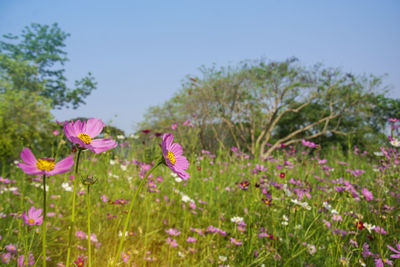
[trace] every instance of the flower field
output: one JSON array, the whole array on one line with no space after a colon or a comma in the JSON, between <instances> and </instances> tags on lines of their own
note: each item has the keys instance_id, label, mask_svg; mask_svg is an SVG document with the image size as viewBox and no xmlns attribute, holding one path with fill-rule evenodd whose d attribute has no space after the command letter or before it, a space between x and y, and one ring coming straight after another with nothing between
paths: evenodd
<instances>
[{"instance_id":1,"label":"flower field","mask_svg":"<svg viewBox=\"0 0 400 267\"><path fill-rule=\"evenodd\" d=\"M179 143L179 138L171 133L162 135L144 131L140 132L140 142L134 138L99 137L104 125L100 120L91 119L86 122L67 122L58 129L59 142L53 145L54 155L41 155L39 151L30 151L28 143L8 172L0 176L0 235L1 261L4 266L170 266L400 266L400 187L398 142L393 132L386 146L377 151L363 151L355 146L345 153L334 147L322 151L318 145L306 140L293 146L282 146L266 159L253 158L233 147L215 154L205 150L190 154ZM155 144L155 153L150 161L141 153L149 143ZM394 126L399 120L392 120ZM61 157L62 151L69 151Z\"/></svg>"}]
</instances>

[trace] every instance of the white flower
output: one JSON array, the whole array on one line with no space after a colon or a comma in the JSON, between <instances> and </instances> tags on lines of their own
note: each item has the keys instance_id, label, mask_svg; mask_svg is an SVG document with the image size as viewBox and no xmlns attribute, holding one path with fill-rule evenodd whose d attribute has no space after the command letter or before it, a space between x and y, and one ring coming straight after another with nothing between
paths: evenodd
<instances>
[{"instance_id":1,"label":"white flower","mask_svg":"<svg viewBox=\"0 0 400 267\"><path fill-rule=\"evenodd\" d=\"M110 163L109 161L110 165L115 165L116 162L114 160L110 159Z\"/></svg>"},{"instance_id":2,"label":"white flower","mask_svg":"<svg viewBox=\"0 0 400 267\"><path fill-rule=\"evenodd\" d=\"M394 139L390 142L392 146L396 147L400 147L400 141L398 139L394 138L392 138Z\"/></svg>"},{"instance_id":3,"label":"white flower","mask_svg":"<svg viewBox=\"0 0 400 267\"><path fill-rule=\"evenodd\" d=\"M323 202L323 205L326 209L331 210L332 208L332 206L327 202Z\"/></svg>"},{"instance_id":4,"label":"white flower","mask_svg":"<svg viewBox=\"0 0 400 267\"><path fill-rule=\"evenodd\" d=\"M287 226L288 225L288 221L282 221L281 223L282 225Z\"/></svg>"},{"instance_id":5,"label":"white flower","mask_svg":"<svg viewBox=\"0 0 400 267\"><path fill-rule=\"evenodd\" d=\"M283 186L283 190L285 194L289 197L293 196L292 195L292 193L288 188L287 184L284 184Z\"/></svg>"},{"instance_id":6,"label":"white flower","mask_svg":"<svg viewBox=\"0 0 400 267\"><path fill-rule=\"evenodd\" d=\"M182 258L186 256L182 253L183 252L178 251L178 256L182 257Z\"/></svg>"},{"instance_id":7,"label":"white flower","mask_svg":"<svg viewBox=\"0 0 400 267\"><path fill-rule=\"evenodd\" d=\"M175 178L179 176L175 173L173 172L169 173Z\"/></svg>"},{"instance_id":8,"label":"white flower","mask_svg":"<svg viewBox=\"0 0 400 267\"><path fill-rule=\"evenodd\" d=\"M365 223L363 224L366 229L367 229L370 234L372 229L373 230L375 227L376 226L371 224Z\"/></svg>"},{"instance_id":9,"label":"white flower","mask_svg":"<svg viewBox=\"0 0 400 267\"><path fill-rule=\"evenodd\" d=\"M291 199L291 202L297 205L301 205L301 201L300 203L297 199Z\"/></svg>"},{"instance_id":10,"label":"white flower","mask_svg":"<svg viewBox=\"0 0 400 267\"><path fill-rule=\"evenodd\" d=\"M184 194L180 195L182 196L181 200L186 203L187 202L194 202L194 200L193 200L188 196Z\"/></svg>"},{"instance_id":11,"label":"white flower","mask_svg":"<svg viewBox=\"0 0 400 267\"><path fill-rule=\"evenodd\" d=\"M227 257L225 256L220 256L218 257L221 262L225 262L227 259Z\"/></svg>"},{"instance_id":12,"label":"white flower","mask_svg":"<svg viewBox=\"0 0 400 267\"><path fill-rule=\"evenodd\" d=\"M130 133L129 138L136 139L140 138L139 137L139 135L131 134Z\"/></svg>"},{"instance_id":13,"label":"white flower","mask_svg":"<svg viewBox=\"0 0 400 267\"><path fill-rule=\"evenodd\" d=\"M288 221L288 217L285 215L283 215L283 220Z\"/></svg>"},{"instance_id":14,"label":"white flower","mask_svg":"<svg viewBox=\"0 0 400 267\"><path fill-rule=\"evenodd\" d=\"M237 223L241 223L245 220L241 217L236 216L231 218L231 222L233 222L239 224Z\"/></svg>"},{"instance_id":15,"label":"white flower","mask_svg":"<svg viewBox=\"0 0 400 267\"><path fill-rule=\"evenodd\" d=\"M332 209L331 212L331 214L338 214L338 211L336 209Z\"/></svg>"},{"instance_id":16,"label":"white flower","mask_svg":"<svg viewBox=\"0 0 400 267\"><path fill-rule=\"evenodd\" d=\"M183 181L184 180L179 177L176 177L175 180L178 184L179 183Z\"/></svg>"},{"instance_id":17,"label":"white flower","mask_svg":"<svg viewBox=\"0 0 400 267\"><path fill-rule=\"evenodd\" d=\"M302 228L302 225L299 224L295 226L295 227L293 228L297 230Z\"/></svg>"},{"instance_id":18,"label":"white flower","mask_svg":"<svg viewBox=\"0 0 400 267\"><path fill-rule=\"evenodd\" d=\"M73 187L68 184L70 183L64 182L66 183L63 183L62 182L61 187L66 191L72 192L73 191Z\"/></svg>"},{"instance_id":19,"label":"white flower","mask_svg":"<svg viewBox=\"0 0 400 267\"><path fill-rule=\"evenodd\" d=\"M378 152L374 152L375 157L376 156L380 156L378 157L383 156L384 156L383 152L379 151Z\"/></svg>"},{"instance_id":20,"label":"white flower","mask_svg":"<svg viewBox=\"0 0 400 267\"><path fill-rule=\"evenodd\" d=\"M119 231L118 236L121 237L122 237L122 231ZM127 237L128 236L128 232L126 231L125 233L125 237Z\"/></svg>"},{"instance_id":21,"label":"white flower","mask_svg":"<svg viewBox=\"0 0 400 267\"><path fill-rule=\"evenodd\" d=\"M125 139L125 136L123 135L117 135L117 139L120 140L121 140Z\"/></svg>"},{"instance_id":22,"label":"white flower","mask_svg":"<svg viewBox=\"0 0 400 267\"><path fill-rule=\"evenodd\" d=\"M19 189L16 187L11 187L7 190L12 192L14 191L17 191Z\"/></svg>"},{"instance_id":23,"label":"white flower","mask_svg":"<svg viewBox=\"0 0 400 267\"><path fill-rule=\"evenodd\" d=\"M121 169L124 171L128 170L127 169L127 166L125 165L120 165Z\"/></svg>"}]
</instances>

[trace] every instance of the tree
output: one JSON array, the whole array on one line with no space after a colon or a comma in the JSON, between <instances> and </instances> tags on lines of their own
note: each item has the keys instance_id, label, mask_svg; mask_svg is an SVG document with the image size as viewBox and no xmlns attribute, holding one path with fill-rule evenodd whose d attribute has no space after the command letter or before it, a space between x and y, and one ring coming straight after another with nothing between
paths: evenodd
<instances>
[{"instance_id":1,"label":"tree","mask_svg":"<svg viewBox=\"0 0 400 267\"><path fill-rule=\"evenodd\" d=\"M75 88L73 89L67 87L66 83L65 70L62 66L68 61L67 54L63 49L65 46L65 39L71 35L61 30L55 22L52 26L33 23L29 26L26 26L19 36L11 34L2 35L5 40L0 41L0 53L4 60L13 60L19 62L24 62L28 63L27 68L31 66L35 66L37 70L37 80L43 84L43 88L32 87L28 84L22 87L17 83L14 83L16 89L37 92L42 96L51 100L52 108L60 108L71 105L75 109L80 105L85 103L83 99L89 95L96 87L96 83L91 73L79 80L75 81ZM25 72L18 72L8 71L12 80L19 81L26 79Z\"/></svg>"},{"instance_id":2,"label":"tree","mask_svg":"<svg viewBox=\"0 0 400 267\"><path fill-rule=\"evenodd\" d=\"M303 139L310 140L318 138L328 139L332 137L345 136L354 132L364 126L370 117L375 115L371 112L378 106L371 100L376 98L375 91L382 91L381 79L374 76L356 76L352 74L343 72L338 69L324 67L320 64L307 68L300 65L297 59L291 58L284 61L245 61L234 67L210 68L201 67L202 77L189 77L175 97L159 108L152 108L146 118L155 117L148 122L155 124L160 121L165 121L168 110L180 111L174 114L175 120L181 120L195 113L196 117L192 118L194 123L201 127L201 131L208 139L212 133L212 139L217 141L221 146L233 145L255 156L264 158L270 155L277 147L298 143ZM202 143L208 142L204 139Z\"/></svg>"}]
</instances>

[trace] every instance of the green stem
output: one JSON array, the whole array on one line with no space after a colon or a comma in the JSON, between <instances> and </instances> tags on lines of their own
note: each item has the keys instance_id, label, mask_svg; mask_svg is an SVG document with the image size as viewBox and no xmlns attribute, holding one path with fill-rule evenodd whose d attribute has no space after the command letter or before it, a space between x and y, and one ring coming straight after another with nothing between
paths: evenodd
<instances>
[{"instance_id":1,"label":"green stem","mask_svg":"<svg viewBox=\"0 0 400 267\"><path fill-rule=\"evenodd\" d=\"M42 242L43 266L46 267L46 217L47 213L46 208L46 177L44 173L43 178L43 212L42 231Z\"/></svg>"},{"instance_id":2,"label":"green stem","mask_svg":"<svg viewBox=\"0 0 400 267\"><path fill-rule=\"evenodd\" d=\"M125 233L128 227L128 225L130 217L134 203L136 199L137 195L140 191L142 186L143 186L144 182L151 173L161 164L162 164L162 161L161 160L153 166L142 180L140 183L140 184L135 193L130 205L127 217L126 218L124 225L124 228L122 233L122 237L119 244L117 252L114 258L113 266L115 266L117 264L119 256L120 255L124 240L125 240Z\"/></svg>"},{"instance_id":3,"label":"green stem","mask_svg":"<svg viewBox=\"0 0 400 267\"><path fill-rule=\"evenodd\" d=\"M90 235L91 237L90 226L90 215L91 211L90 206L90 185L88 185L87 188L87 192L88 192L87 196L88 214L88 248L88 266L91 267L91 242Z\"/></svg>"},{"instance_id":4,"label":"green stem","mask_svg":"<svg viewBox=\"0 0 400 267\"><path fill-rule=\"evenodd\" d=\"M82 150L80 149L78 149L77 159L76 162L74 174L74 187L72 205L72 212L71 223L69 231L69 235L68 246L67 256L66 267L69 267L70 257L72 240L72 236L75 220L75 211L76 195L77 183L78 177L77 179L78 170L80 155Z\"/></svg>"}]
</instances>

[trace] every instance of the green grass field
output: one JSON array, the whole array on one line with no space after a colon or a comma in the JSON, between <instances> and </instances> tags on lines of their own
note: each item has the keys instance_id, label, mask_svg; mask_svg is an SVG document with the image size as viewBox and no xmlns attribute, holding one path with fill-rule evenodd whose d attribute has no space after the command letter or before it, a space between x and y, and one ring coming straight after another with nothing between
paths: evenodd
<instances>
[{"instance_id":1,"label":"green grass field","mask_svg":"<svg viewBox=\"0 0 400 267\"><path fill-rule=\"evenodd\" d=\"M192 155L184 154L190 162L188 181L182 181L165 165L159 166L146 180L134 204L126 234L122 233L129 206L142 179L152 165L144 163L140 152L145 148L129 140L125 145L97 155L89 150L81 152L76 192L75 226L72 233L70 265L83 263L88 267L88 214L90 214L91 238L91 266L110 266L115 263L119 266L369 266L382 264L400 266L400 261L394 250L400 246L400 204L399 156L393 149L386 148L388 155L374 155L373 151L360 151L356 148L345 154L333 148L323 154L302 145L280 148L272 157L265 160L253 159L239 152L225 151L216 156L204 150ZM42 265L42 226L26 224L21 215L31 207L42 208L43 194L41 177L26 174L14 163L0 181L0 225L2 265L7 266L23 266L24 258L27 265ZM47 177L47 221L46 250L48 266L65 266L67 254L74 182L73 171ZM81 177L95 177L98 181L90 187L90 207L89 209L87 188L81 182ZM55 152L67 149L71 145L66 140L53 148ZM126 235L120 254L115 258L120 240ZM161 143L161 138L153 137L155 143ZM38 157L45 157L39 152L33 152ZM160 155L154 155L154 160L159 159Z\"/></svg>"}]
</instances>

